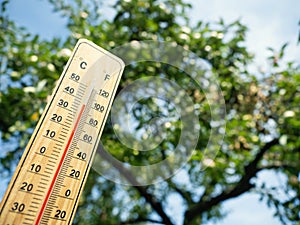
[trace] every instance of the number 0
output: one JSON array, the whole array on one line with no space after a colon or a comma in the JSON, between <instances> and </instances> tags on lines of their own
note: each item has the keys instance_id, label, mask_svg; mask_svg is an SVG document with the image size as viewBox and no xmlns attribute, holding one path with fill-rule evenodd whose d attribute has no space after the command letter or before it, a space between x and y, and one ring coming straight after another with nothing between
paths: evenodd
<instances>
[{"instance_id":1,"label":"number 0","mask_svg":"<svg viewBox=\"0 0 300 225\"><path fill-rule=\"evenodd\" d=\"M70 188L69 190L68 188L65 193L65 196L68 197L70 196L71 192Z\"/></svg>"}]
</instances>

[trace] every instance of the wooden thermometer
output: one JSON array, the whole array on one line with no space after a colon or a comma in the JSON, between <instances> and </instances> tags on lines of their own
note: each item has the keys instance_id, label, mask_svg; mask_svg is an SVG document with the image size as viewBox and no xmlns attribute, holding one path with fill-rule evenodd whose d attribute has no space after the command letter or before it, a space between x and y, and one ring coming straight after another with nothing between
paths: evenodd
<instances>
[{"instance_id":1,"label":"wooden thermometer","mask_svg":"<svg viewBox=\"0 0 300 225\"><path fill-rule=\"evenodd\" d=\"M115 93L124 68L124 63L120 59L89 41L80 38L61 76L49 102L44 111L27 146L1 203L0 220L0 225L59 224L71 224L86 180L105 124Z\"/></svg>"}]
</instances>

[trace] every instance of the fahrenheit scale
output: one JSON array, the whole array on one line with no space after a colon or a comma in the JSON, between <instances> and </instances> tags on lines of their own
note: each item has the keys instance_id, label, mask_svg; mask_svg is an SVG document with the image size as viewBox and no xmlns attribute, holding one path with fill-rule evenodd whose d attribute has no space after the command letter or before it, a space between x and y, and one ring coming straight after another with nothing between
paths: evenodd
<instances>
[{"instance_id":1,"label":"fahrenheit scale","mask_svg":"<svg viewBox=\"0 0 300 225\"><path fill-rule=\"evenodd\" d=\"M106 120L120 79L124 68L122 60L91 42L80 38L61 76L49 102L46 107L28 144L1 203L0 220L0 225L59 224L71 224L95 153Z\"/></svg>"}]
</instances>

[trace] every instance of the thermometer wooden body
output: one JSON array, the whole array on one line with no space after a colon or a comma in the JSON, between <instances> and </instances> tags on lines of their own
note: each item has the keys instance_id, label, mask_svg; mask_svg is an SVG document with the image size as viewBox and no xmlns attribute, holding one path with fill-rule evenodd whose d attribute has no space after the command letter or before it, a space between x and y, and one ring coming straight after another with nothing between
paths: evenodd
<instances>
[{"instance_id":1,"label":"thermometer wooden body","mask_svg":"<svg viewBox=\"0 0 300 225\"><path fill-rule=\"evenodd\" d=\"M95 153L106 120L120 79L125 65L120 59L89 41L81 38L77 44L61 76L49 102L46 107L28 144L1 203L0 220L0 225L59 224L71 224Z\"/></svg>"}]
</instances>

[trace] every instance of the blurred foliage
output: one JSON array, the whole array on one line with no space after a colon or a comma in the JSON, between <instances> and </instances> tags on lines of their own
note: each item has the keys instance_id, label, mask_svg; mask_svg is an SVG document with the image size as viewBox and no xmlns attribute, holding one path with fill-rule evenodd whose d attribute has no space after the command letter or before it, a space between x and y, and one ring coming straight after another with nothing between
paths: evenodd
<instances>
[{"instance_id":1,"label":"blurred foliage","mask_svg":"<svg viewBox=\"0 0 300 225\"><path fill-rule=\"evenodd\" d=\"M86 38L109 50L134 40L154 40L174 42L193 52L210 63L214 73L218 75L219 81L226 103L226 135L222 146L216 158L208 158L202 154L210 134L209 107L201 90L194 85L189 85L188 94L199 107L201 134L195 153L184 169L185 181L174 177L158 184L144 187L133 187L118 185L103 178L91 170L77 213L74 224L150 224L156 221L165 224L179 224L170 210L170 197L175 194L182 199L184 210L184 224L203 224L208 221L223 218L226 214L222 207L222 202L250 191L258 193L269 206L276 209L276 215L283 224L300 224L300 186L299 182L300 154L300 75L299 64L283 60L287 43L278 50L269 47L270 54L268 71L249 72L249 67L252 63L253 55L249 53L245 45L247 27L237 21L228 24L221 20L215 23L204 23L200 21L192 27L188 15L191 5L179 0L150 0L146 1L130 0L117 0L112 7L114 13L111 18L105 18L102 13L105 8L100 0L73 1L61 0L49 0L55 12L68 19L69 36L44 40L14 23L5 9L9 1L2 1L0 19L0 83L0 126L2 142L0 159L1 165L1 178L10 177L17 162L41 114L49 96L78 38ZM154 162L162 160L176 146L180 132L180 124L173 122L169 130L168 139L152 153L135 153L121 145L114 133L111 124L107 123L102 141L113 155L122 161L137 165L144 164L151 158ZM184 77L182 73L165 64L147 63L127 66L120 84L120 90L139 78L147 76L157 76L166 77L184 86L191 81ZM143 115L150 115L150 119L162 113L153 102L139 102L140 106L136 108L136 118L142 128L148 122ZM259 185L255 178L260 172L271 170L285 177L280 186L270 186L267 182ZM201 170L201 164L208 168ZM163 218L164 212L169 219ZM159 209L161 205L163 214Z\"/></svg>"}]
</instances>

